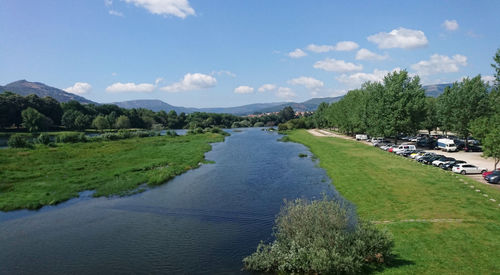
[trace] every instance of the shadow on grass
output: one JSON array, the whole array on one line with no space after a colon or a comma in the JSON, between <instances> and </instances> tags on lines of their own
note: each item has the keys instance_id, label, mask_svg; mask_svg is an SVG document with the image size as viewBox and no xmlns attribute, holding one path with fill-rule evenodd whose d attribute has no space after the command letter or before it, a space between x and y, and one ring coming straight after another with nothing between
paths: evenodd
<instances>
[{"instance_id":1,"label":"shadow on grass","mask_svg":"<svg viewBox=\"0 0 500 275\"><path fill-rule=\"evenodd\" d=\"M362 274L372 274L376 272L381 272L385 270L407 266L415 265L415 262L413 261L400 258L397 254L392 257L387 261L386 265L375 265L367 266L367 267L363 269Z\"/></svg>"}]
</instances>

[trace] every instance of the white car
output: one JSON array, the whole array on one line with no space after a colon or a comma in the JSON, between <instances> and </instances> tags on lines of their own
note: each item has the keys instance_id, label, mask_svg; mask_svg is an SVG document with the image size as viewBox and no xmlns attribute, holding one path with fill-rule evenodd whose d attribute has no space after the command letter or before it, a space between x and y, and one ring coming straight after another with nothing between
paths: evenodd
<instances>
[{"instance_id":1,"label":"white car","mask_svg":"<svg viewBox=\"0 0 500 275\"><path fill-rule=\"evenodd\" d=\"M432 164L433 166L440 167L440 168L445 164L451 161L455 161L455 159L450 157L442 157L432 162Z\"/></svg>"},{"instance_id":2,"label":"white car","mask_svg":"<svg viewBox=\"0 0 500 275\"><path fill-rule=\"evenodd\" d=\"M456 173L459 173L464 175L467 174L482 174L482 173L487 171L487 169L485 168L481 168L471 164L463 163L464 164L459 164L452 167L452 171Z\"/></svg>"}]
</instances>

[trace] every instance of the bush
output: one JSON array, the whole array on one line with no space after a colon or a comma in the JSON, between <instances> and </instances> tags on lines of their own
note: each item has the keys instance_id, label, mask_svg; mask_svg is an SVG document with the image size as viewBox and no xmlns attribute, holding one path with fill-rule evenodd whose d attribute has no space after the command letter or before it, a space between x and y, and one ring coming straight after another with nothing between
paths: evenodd
<instances>
[{"instance_id":1,"label":"bush","mask_svg":"<svg viewBox=\"0 0 500 275\"><path fill-rule=\"evenodd\" d=\"M358 273L368 266L384 263L391 255L393 242L386 232L380 231L369 223L360 221L356 223L350 222L348 208L338 203L325 197L321 200L309 202L301 199L286 203L276 219L275 240L271 245L262 243L258 245L257 251L243 260L246 269L258 271L286 273Z\"/></svg>"},{"instance_id":2,"label":"bush","mask_svg":"<svg viewBox=\"0 0 500 275\"><path fill-rule=\"evenodd\" d=\"M166 136L172 136L170 137L178 136L178 134L173 130L167 130L166 132Z\"/></svg>"},{"instance_id":3,"label":"bush","mask_svg":"<svg viewBox=\"0 0 500 275\"><path fill-rule=\"evenodd\" d=\"M63 143L69 143L86 142L87 140L87 139L84 133L65 133L58 135L56 139L56 142Z\"/></svg>"},{"instance_id":4,"label":"bush","mask_svg":"<svg viewBox=\"0 0 500 275\"><path fill-rule=\"evenodd\" d=\"M278 125L278 131L285 131L289 129L287 124L286 123L282 123Z\"/></svg>"},{"instance_id":5,"label":"bush","mask_svg":"<svg viewBox=\"0 0 500 275\"><path fill-rule=\"evenodd\" d=\"M264 127L265 123L264 125L264 122L256 122L253 127Z\"/></svg>"},{"instance_id":6,"label":"bush","mask_svg":"<svg viewBox=\"0 0 500 275\"><path fill-rule=\"evenodd\" d=\"M45 133L41 133L37 138L36 141L37 143L45 145L49 145L50 141L50 137L49 135Z\"/></svg>"},{"instance_id":7,"label":"bush","mask_svg":"<svg viewBox=\"0 0 500 275\"><path fill-rule=\"evenodd\" d=\"M27 148L31 147L31 146L24 136L20 134L13 134L9 139L7 143L8 146L12 148Z\"/></svg>"},{"instance_id":8,"label":"bush","mask_svg":"<svg viewBox=\"0 0 500 275\"><path fill-rule=\"evenodd\" d=\"M111 133L107 132L109 133L105 133L99 136L101 140L110 141L124 139L125 137L120 133Z\"/></svg>"}]
</instances>

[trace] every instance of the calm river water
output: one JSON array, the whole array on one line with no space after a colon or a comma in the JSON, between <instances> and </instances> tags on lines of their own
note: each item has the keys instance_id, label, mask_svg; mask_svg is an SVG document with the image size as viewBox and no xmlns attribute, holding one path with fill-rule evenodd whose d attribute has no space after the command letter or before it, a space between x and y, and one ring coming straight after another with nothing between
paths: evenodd
<instances>
[{"instance_id":1,"label":"calm river water","mask_svg":"<svg viewBox=\"0 0 500 275\"><path fill-rule=\"evenodd\" d=\"M0 273L11 274L26 273L30 274L51 273L67 274L144 273L204 273L215 274L240 272L243 258L255 251L260 240L270 241L274 219L285 199L321 197L321 193L338 197L324 170L317 167L307 148L299 144L278 142L279 135L253 128L235 132L222 143L213 144L213 151L206 153L206 158L216 162L185 173L164 185L133 196L121 198L91 198L75 199L57 206L47 207L37 211L0 212ZM309 154L308 158L299 158L298 153Z\"/></svg>"}]
</instances>

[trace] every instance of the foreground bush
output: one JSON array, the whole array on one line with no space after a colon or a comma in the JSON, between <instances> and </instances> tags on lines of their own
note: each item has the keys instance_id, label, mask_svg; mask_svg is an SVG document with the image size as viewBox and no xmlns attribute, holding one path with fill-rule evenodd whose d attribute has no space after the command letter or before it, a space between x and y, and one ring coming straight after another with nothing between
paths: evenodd
<instances>
[{"instance_id":1,"label":"foreground bush","mask_svg":"<svg viewBox=\"0 0 500 275\"><path fill-rule=\"evenodd\" d=\"M28 142L24 136L20 134L13 134L9 139L7 143L8 146L12 148L27 148L31 147L31 144L29 143Z\"/></svg>"},{"instance_id":2,"label":"foreground bush","mask_svg":"<svg viewBox=\"0 0 500 275\"><path fill-rule=\"evenodd\" d=\"M325 198L321 200L309 202L304 200L298 200L286 203L278 215L274 234L276 239L273 243L267 244L262 243L258 245L257 251L243 260L246 269L250 270L270 272L302 273L358 273L368 266L384 263L391 254L393 242L386 232L380 231L371 224L360 221L356 224L350 224L348 213L345 207L334 201Z\"/></svg>"}]
</instances>

